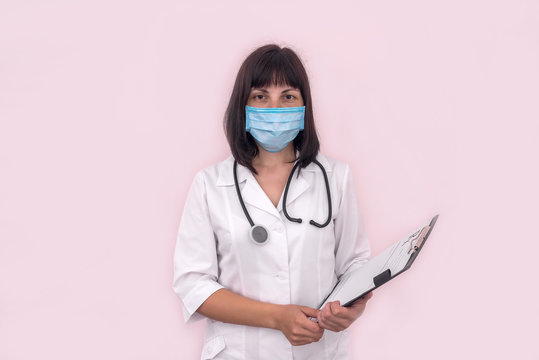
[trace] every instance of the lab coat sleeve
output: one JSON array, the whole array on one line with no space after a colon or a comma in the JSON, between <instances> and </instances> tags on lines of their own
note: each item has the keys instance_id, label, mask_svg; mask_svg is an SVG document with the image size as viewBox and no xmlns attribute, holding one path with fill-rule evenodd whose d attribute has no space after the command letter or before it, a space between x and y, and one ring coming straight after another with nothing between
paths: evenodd
<instances>
[{"instance_id":1,"label":"lab coat sleeve","mask_svg":"<svg viewBox=\"0 0 539 360\"><path fill-rule=\"evenodd\" d=\"M205 317L195 311L211 294L224 287L217 282L218 274L218 268L216 242L209 214L205 180L203 170L196 174L189 190L185 203L178 230L174 258L174 272L173 289L182 301L184 319L186 323L200 320Z\"/></svg>"},{"instance_id":2,"label":"lab coat sleeve","mask_svg":"<svg viewBox=\"0 0 539 360\"><path fill-rule=\"evenodd\" d=\"M364 221L362 213L360 209L354 183L349 166L346 164L343 172L343 181L341 187L341 194L338 214L334 220L336 244L335 249L335 271L338 279L346 272L362 266L369 260L371 252L369 242L366 233Z\"/></svg>"}]
</instances>

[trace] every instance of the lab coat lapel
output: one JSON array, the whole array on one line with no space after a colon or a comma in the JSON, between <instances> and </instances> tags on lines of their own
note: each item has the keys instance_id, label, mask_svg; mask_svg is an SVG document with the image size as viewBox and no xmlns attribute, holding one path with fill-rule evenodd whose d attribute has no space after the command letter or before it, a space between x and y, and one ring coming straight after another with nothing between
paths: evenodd
<instances>
[{"instance_id":1,"label":"lab coat lapel","mask_svg":"<svg viewBox=\"0 0 539 360\"><path fill-rule=\"evenodd\" d=\"M241 193L244 203L254 207L280 219L280 214L264 191L258 183L251 171L238 163L238 182L240 185ZM229 182L233 186L233 171L231 168L230 172L231 178ZM256 215L250 211L249 211L252 218L256 223ZM228 183L223 179L219 182L224 184ZM232 169L233 160L232 158L230 162ZM241 183L245 182L242 188Z\"/></svg>"},{"instance_id":2,"label":"lab coat lapel","mask_svg":"<svg viewBox=\"0 0 539 360\"><path fill-rule=\"evenodd\" d=\"M284 189L279 202L277 208L273 205L271 201L248 168L238 164L238 184L245 182L243 187L240 185L242 197L245 203L257 208L277 218L281 219L280 212L282 208L282 200L284 193ZM306 191L310 188L311 184L304 176L305 171L313 171L314 164L310 164L307 168L302 169L298 177L298 169L296 169L290 184L287 196L287 207ZM228 160L228 165L226 169L220 173L217 183L218 186L234 186L233 177L233 158L231 155Z\"/></svg>"},{"instance_id":3,"label":"lab coat lapel","mask_svg":"<svg viewBox=\"0 0 539 360\"><path fill-rule=\"evenodd\" d=\"M245 203L249 204L276 217L280 219L279 213L276 207L272 203L268 196L265 193L252 174L250 173L247 177L246 183L242 191L242 195Z\"/></svg>"},{"instance_id":4,"label":"lab coat lapel","mask_svg":"<svg viewBox=\"0 0 539 360\"><path fill-rule=\"evenodd\" d=\"M303 170L298 174L298 169L296 169L292 178L290 184L287 196L286 203L287 207L293 202L301 195L310 188L311 184L307 181L303 175ZM278 211L281 211L282 207L282 203L284 192L278 205Z\"/></svg>"}]
</instances>

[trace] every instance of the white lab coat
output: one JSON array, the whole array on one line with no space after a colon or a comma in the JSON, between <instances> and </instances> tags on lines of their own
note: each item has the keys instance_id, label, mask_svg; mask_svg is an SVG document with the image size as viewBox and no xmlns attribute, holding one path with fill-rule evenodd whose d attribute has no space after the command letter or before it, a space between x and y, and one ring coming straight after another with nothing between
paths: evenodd
<instances>
[{"instance_id":1,"label":"white lab coat","mask_svg":"<svg viewBox=\"0 0 539 360\"><path fill-rule=\"evenodd\" d=\"M174 274L173 289L182 300L184 320L190 322L205 318L195 310L214 292L223 287L252 299L277 304L295 304L318 308L343 273L364 264L371 255L349 166L319 154L316 159L325 167L328 176L333 209L332 220L325 228L320 229L309 224L310 219L324 224L328 213L327 197L323 175L320 168L313 163L301 170L299 177L296 172L291 182L287 198L287 210L290 216L303 218L301 225L287 220L282 210L282 196L276 208L248 169L238 164L238 181L245 204L255 224L262 224L269 230L269 241L263 245L254 244L248 237L250 225L241 207L234 184L232 156L221 162L200 171L196 174L187 196L179 227L174 257ZM292 346L281 331L224 323L208 319L201 359L348 359L348 330L338 333L326 330L321 341L301 346Z\"/></svg>"}]
</instances>

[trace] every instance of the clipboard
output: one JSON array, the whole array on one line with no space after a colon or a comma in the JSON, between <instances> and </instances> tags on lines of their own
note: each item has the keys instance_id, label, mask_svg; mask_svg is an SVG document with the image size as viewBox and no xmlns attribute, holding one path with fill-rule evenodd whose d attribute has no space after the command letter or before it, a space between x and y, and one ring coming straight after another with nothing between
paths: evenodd
<instances>
[{"instance_id":1,"label":"clipboard","mask_svg":"<svg viewBox=\"0 0 539 360\"><path fill-rule=\"evenodd\" d=\"M433 228L438 218L438 213L428 222L412 233L398 241L383 251L382 253L371 259L361 267L350 272L343 274L333 289L320 305L319 309L323 308L327 302L339 300L342 306L348 307L361 297L374 290L386 283L410 268L423 247Z\"/></svg>"}]
</instances>

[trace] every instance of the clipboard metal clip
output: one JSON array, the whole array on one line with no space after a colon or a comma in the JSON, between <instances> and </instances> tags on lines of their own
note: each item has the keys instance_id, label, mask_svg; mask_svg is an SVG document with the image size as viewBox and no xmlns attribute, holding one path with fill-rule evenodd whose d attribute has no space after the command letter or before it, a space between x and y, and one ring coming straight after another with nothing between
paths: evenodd
<instances>
[{"instance_id":1,"label":"clipboard metal clip","mask_svg":"<svg viewBox=\"0 0 539 360\"><path fill-rule=\"evenodd\" d=\"M426 235L429 231L430 229L430 225L426 225L428 226L423 227L421 231L417 233L419 234L410 240L410 247L408 251L408 255L409 254L413 251L415 252L420 247L424 240Z\"/></svg>"}]
</instances>

